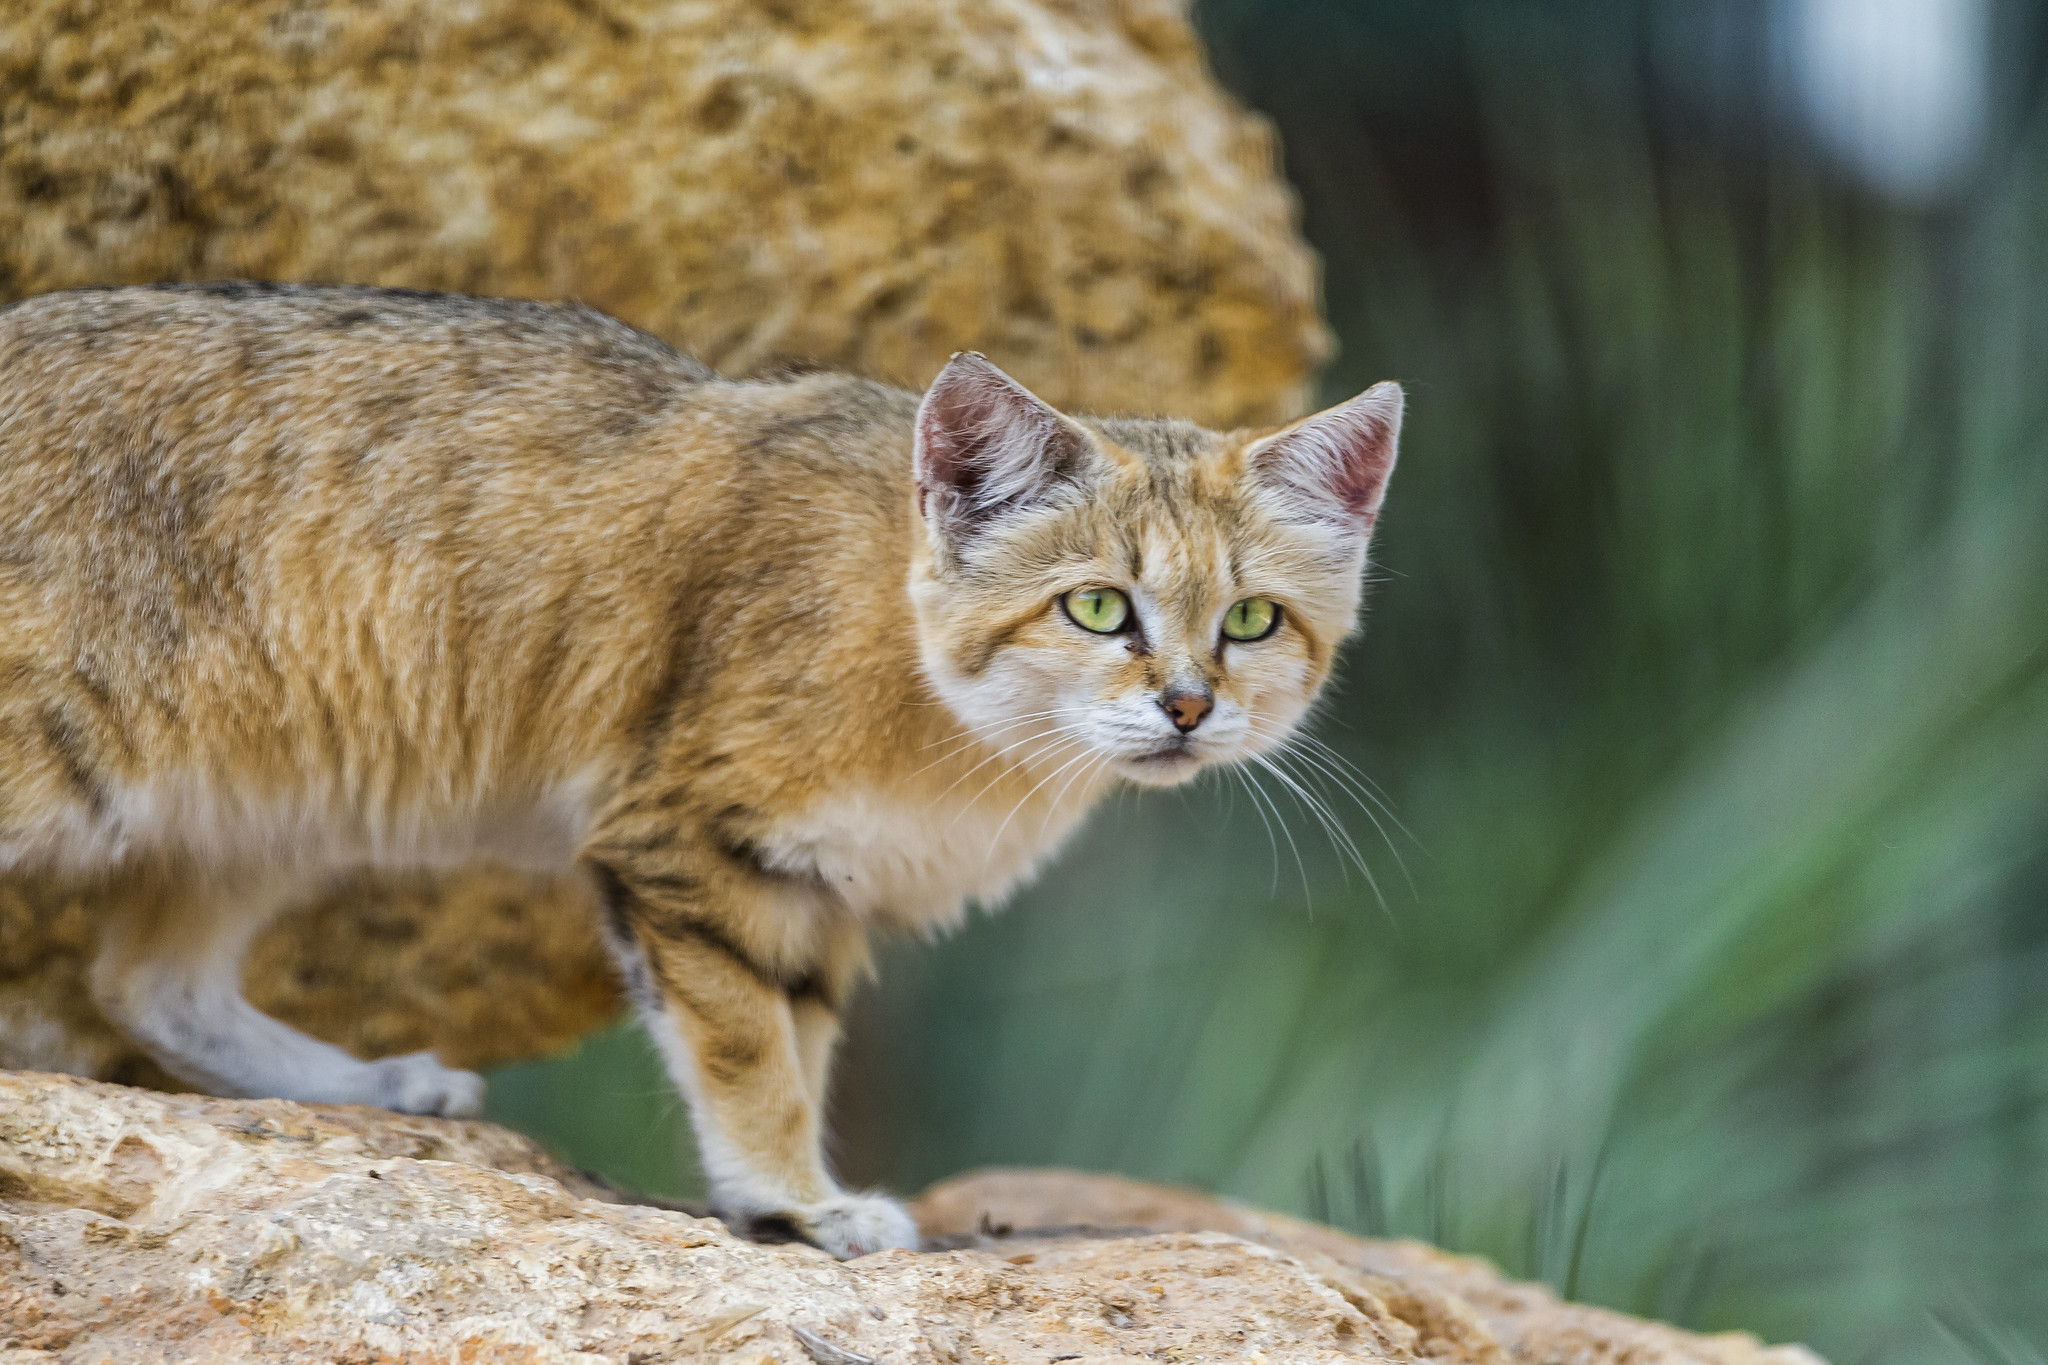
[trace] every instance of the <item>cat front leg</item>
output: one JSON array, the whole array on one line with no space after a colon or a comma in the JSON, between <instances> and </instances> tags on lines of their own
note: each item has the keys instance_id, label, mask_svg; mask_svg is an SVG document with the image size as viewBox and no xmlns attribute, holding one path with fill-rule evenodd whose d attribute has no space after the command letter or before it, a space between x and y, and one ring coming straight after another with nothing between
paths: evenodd
<instances>
[{"instance_id":1,"label":"cat front leg","mask_svg":"<svg viewBox=\"0 0 2048 1365\"><path fill-rule=\"evenodd\" d=\"M822 989L810 988L791 995L791 1012L800 1067L806 1091L815 1110L821 1115L830 1113L827 1105L831 1061L841 1034L837 997L827 996Z\"/></svg>"},{"instance_id":2,"label":"cat front leg","mask_svg":"<svg viewBox=\"0 0 2048 1365\"><path fill-rule=\"evenodd\" d=\"M918 1245L917 1228L898 1203L882 1195L843 1191L823 1160L823 1095L832 1044L837 1035L837 1004L866 957L845 932L762 933L765 927L789 921L791 887L723 868L697 875L599 863L592 866L607 913L608 934L627 987L689 1105L714 1206L733 1224L764 1230L781 1224L840 1258Z\"/></svg>"},{"instance_id":3,"label":"cat front leg","mask_svg":"<svg viewBox=\"0 0 2048 1365\"><path fill-rule=\"evenodd\" d=\"M403 1112L457 1116L476 1113L485 1085L477 1074L448 1067L426 1052L367 1061L299 1032L256 1009L241 996L240 965L250 942L289 899L289 889L263 880L198 881L165 874L136 875L98 890L100 942L90 977L94 999L106 1015L174 1077L221 1096L373 1105Z\"/></svg>"}]
</instances>

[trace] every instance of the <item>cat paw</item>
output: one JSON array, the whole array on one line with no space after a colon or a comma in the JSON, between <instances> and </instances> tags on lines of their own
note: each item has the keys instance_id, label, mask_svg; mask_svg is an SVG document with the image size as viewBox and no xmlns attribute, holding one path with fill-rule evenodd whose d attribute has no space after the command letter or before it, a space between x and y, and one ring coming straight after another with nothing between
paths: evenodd
<instances>
[{"instance_id":1,"label":"cat paw","mask_svg":"<svg viewBox=\"0 0 2048 1365\"><path fill-rule=\"evenodd\" d=\"M806 1239L840 1259L849 1259L887 1249L917 1249L920 1244L920 1231L905 1210L896 1201L879 1194L850 1193L809 1205L791 1215L791 1220Z\"/></svg>"},{"instance_id":2,"label":"cat paw","mask_svg":"<svg viewBox=\"0 0 2048 1365\"><path fill-rule=\"evenodd\" d=\"M404 1113L450 1117L468 1117L480 1111L485 1085L482 1077L473 1072L445 1067L428 1051L383 1059L373 1063L376 1105Z\"/></svg>"}]
</instances>

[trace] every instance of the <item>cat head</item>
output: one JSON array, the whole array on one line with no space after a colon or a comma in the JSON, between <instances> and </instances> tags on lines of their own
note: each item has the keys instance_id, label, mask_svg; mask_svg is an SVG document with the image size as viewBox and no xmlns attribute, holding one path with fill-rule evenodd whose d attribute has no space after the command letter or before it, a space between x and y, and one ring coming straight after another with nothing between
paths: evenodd
<instances>
[{"instance_id":1,"label":"cat head","mask_svg":"<svg viewBox=\"0 0 2048 1365\"><path fill-rule=\"evenodd\" d=\"M925 675L956 716L986 742L1034 763L1073 764L1078 779L1106 776L1162 787L1277 746L1301 719L1330 673L1337 645L1355 628L1368 543L1395 460L1403 394L1392 382L1277 431L1217 433L1176 421L1075 419L1046 405L978 354L960 354L944 368L919 406L915 440L916 495L925 539L911 578Z\"/></svg>"}]
</instances>

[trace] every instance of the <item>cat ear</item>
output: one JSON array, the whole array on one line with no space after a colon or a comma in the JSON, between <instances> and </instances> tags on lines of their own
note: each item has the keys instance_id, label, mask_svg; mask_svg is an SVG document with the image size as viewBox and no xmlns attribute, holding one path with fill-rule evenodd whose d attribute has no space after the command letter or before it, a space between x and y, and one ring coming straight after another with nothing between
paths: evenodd
<instances>
[{"instance_id":1,"label":"cat ear","mask_svg":"<svg viewBox=\"0 0 2048 1365\"><path fill-rule=\"evenodd\" d=\"M1404 400L1399 384L1383 381L1348 401L1304 419L1254 445L1247 458L1251 476L1315 519L1334 520L1369 534L1382 504L1395 461Z\"/></svg>"},{"instance_id":2,"label":"cat ear","mask_svg":"<svg viewBox=\"0 0 2048 1365\"><path fill-rule=\"evenodd\" d=\"M1088 436L1071 421L1026 390L979 353L957 353L941 371L922 400L915 420L914 461L919 507L931 527L944 537L969 533L1005 512L1043 500L1074 484L1091 447Z\"/></svg>"}]
</instances>

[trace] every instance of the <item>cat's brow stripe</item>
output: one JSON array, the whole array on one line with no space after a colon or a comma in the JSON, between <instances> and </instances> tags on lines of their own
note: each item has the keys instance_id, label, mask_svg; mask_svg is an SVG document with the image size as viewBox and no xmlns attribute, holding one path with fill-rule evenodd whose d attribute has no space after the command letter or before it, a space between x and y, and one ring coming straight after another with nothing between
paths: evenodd
<instances>
[{"instance_id":1,"label":"cat's brow stripe","mask_svg":"<svg viewBox=\"0 0 2048 1365\"><path fill-rule=\"evenodd\" d=\"M1031 625L1046 618L1052 610L1052 603L1038 603L1030 609L1000 624L996 628L977 640L962 657L961 662L964 671L971 675L982 673L995 655L1014 642L1021 633Z\"/></svg>"}]
</instances>

